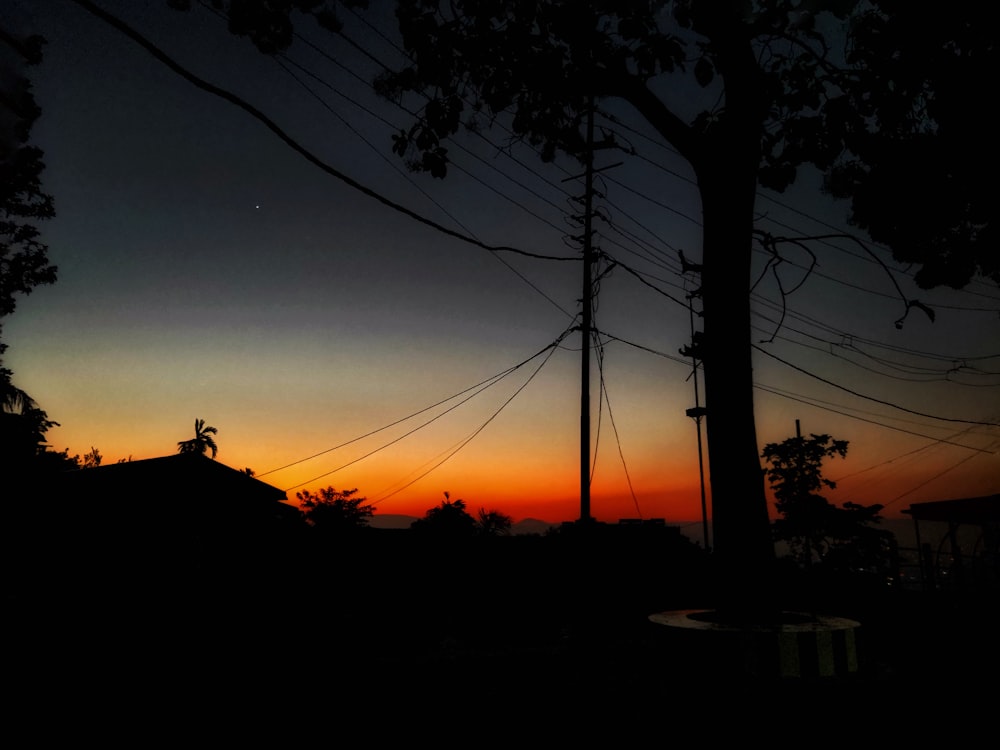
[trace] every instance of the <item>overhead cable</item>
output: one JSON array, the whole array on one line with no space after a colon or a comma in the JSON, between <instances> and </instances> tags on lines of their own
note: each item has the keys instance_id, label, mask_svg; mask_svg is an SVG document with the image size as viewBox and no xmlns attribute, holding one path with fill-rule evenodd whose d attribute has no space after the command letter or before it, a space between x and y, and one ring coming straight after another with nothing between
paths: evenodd
<instances>
[{"instance_id":1,"label":"overhead cable","mask_svg":"<svg viewBox=\"0 0 1000 750\"><path fill-rule=\"evenodd\" d=\"M328 164L296 141L264 113L233 93L200 78L179 64L141 34L120 19L100 8L88 0L70 0L120 31L141 46L162 63L195 86L238 107L262 123L289 147L315 166L351 187L384 205L418 222L456 239L476 246L491 252L508 252L538 259L576 262L578 258L547 255L501 245L490 245L467 235L444 226L386 197L362 184Z\"/></svg>"}]
</instances>

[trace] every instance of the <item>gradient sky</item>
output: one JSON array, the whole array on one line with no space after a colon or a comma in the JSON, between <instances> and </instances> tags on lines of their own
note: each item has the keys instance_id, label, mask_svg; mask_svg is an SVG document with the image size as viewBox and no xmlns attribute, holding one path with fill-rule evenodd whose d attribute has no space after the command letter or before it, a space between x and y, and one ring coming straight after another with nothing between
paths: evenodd
<instances>
[{"instance_id":1,"label":"gradient sky","mask_svg":"<svg viewBox=\"0 0 1000 750\"><path fill-rule=\"evenodd\" d=\"M219 460L288 491L357 488L381 513L421 515L449 493L467 504L555 522L579 516L580 339L576 332L473 397L477 386L529 359L560 338L580 304L581 265L489 252L422 225L321 172L241 110L192 86L117 31L71 3L14 1L7 12L17 28L46 36L45 60L31 75L42 114L31 139L46 152L45 189L56 197L57 217L41 227L60 280L22 299L3 327L14 378L60 426L49 432L52 447L82 454L96 446L107 463L171 454L199 417L218 429ZM778 285L768 275L754 288L755 336L763 350L810 374L758 352L755 378L760 446L802 433L827 433L850 442L847 458L829 463L825 474L840 482L828 500L886 504L890 517L916 502L1000 492L1000 428L974 422L1000 423L1000 289L977 281L964 290L917 291L911 274L876 247L907 295L936 307L936 323L915 312L896 330L903 306L885 272L854 243L832 240L812 245L819 264L804 285L788 297L783 326ZM342 40L301 28L336 64L299 39L282 66L226 32L224 24L202 8L183 15L151 2L102 2L196 74L245 98L326 163L412 211L485 242L548 255L573 256L570 198L582 192L574 163L544 165L528 147L507 144L502 129L465 137L449 151L455 163L446 181L407 172L391 152L391 134L411 119L365 87L377 66ZM700 210L688 167L623 106L607 101L598 124L635 148L636 155L601 151L597 166L625 162L603 174L599 245L659 288L659 293L619 269L602 281L596 325L610 336L602 353L608 401L598 410L599 377L594 355L592 431L597 442L591 511L600 520L661 517L674 524L701 518L696 426L684 413L695 401L690 362L680 356L690 325L677 251L699 258ZM846 206L821 195L818 177L805 173L793 192L759 197L760 227L782 236L847 231ZM350 14L345 33L380 60L398 62L398 51ZM779 270L786 290L803 277L809 256L789 253Z\"/></svg>"}]
</instances>

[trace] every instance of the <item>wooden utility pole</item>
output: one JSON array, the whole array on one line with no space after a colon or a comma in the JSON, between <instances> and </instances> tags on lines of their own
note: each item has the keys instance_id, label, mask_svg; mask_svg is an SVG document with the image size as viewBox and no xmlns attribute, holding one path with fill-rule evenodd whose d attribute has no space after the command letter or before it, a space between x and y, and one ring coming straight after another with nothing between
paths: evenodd
<instances>
[{"instance_id":1,"label":"wooden utility pole","mask_svg":"<svg viewBox=\"0 0 1000 750\"><path fill-rule=\"evenodd\" d=\"M562 182L584 178L585 187L582 202L584 207L583 220L583 234L572 239L581 242L583 258L582 305L580 329L581 335L580 459L580 522L592 522L590 495L591 450L590 421L591 402L590 387L590 355L593 332L592 310L593 306L593 271L597 254L593 245L593 215L594 175L598 172L620 166L621 161L596 170L593 166L594 150L616 147L613 138L604 138L596 144L594 140L594 107L592 98L587 112L586 129L586 165L584 174L566 178Z\"/></svg>"}]
</instances>

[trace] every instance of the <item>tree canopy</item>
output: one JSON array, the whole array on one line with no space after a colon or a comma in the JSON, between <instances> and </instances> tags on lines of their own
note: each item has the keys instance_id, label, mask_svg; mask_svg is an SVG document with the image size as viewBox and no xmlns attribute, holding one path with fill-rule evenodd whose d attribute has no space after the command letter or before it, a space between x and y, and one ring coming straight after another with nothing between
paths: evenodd
<instances>
[{"instance_id":1,"label":"tree canopy","mask_svg":"<svg viewBox=\"0 0 1000 750\"><path fill-rule=\"evenodd\" d=\"M447 171L447 141L465 129L484 128L501 119L517 137L538 148L545 160L560 152L584 156L584 121L595 100L623 99L692 165L702 202L703 242L700 270L708 441L716 551L733 577L724 596L748 608L764 600L758 584L773 555L756 445L748 290L757 186L783 190L793 183L801 166L811 165L828 175L831 192L854 197L854 219L903 258L925 263L921 284L966 283L972 274L991 270L969 240L988 223L998 203L973 201L979 211L960 205L942 220L930 210L920 229L928 233L915 251L903 200L893 202L894 224L878 214L890 186L907 180L894 170L883 146L900 144L911 155L922 152L928 132L945 132L948 116L931 104L952 98L968 85L957 70L942 77L934 66L907 64L924 42L913 43L895 25L901 2L689 0L658 2L590 2L496 3L479 0L399 0L397 16L410 62L379 81L383 94L420 107L412 125L395 136L394 147L414 167L442 177ZM968 32L968 18L935 29L933 38L955 57L972 61L988 40ZM936 17L924 3L911 3L906 16ZM979 185L966 170L958 201ZM968 252L950 250L961 242ZM906 87L894 84L908 75Z\"/></svg>"},{"instance_id":2,"label":"tree canopy","mask_svg":"<svg viewBox=\"0 0 1000 750\"><path fill-rule=\"evenodd\" d=\"M998 62L988 7L970 0L950 4L945 13L931 3L908 0L782 0L750 3L713 1L499 3L465 0L449 3L399 0L397 16L412 63L380 80L381 91L395 98L417 91L425 101L414 124L394 138L394 151L413 154L410 165L443 177L447 167L447 140L463 129L477 129L505 117L515 135L538 147L548 160L560 151L581 156L585 148L581 125L592 98L620 97L630 103L701 172L711 162L734 155L705 148L719 136L737 134L732 125L748 126L745 158L758 154L757 175L761 185L782 190L794 181L799 167L809 162L827 173L830 193L851 200L854 222L890 247L899 261L918 263L920 286L965 285L976 273L1000 283L1000 261L993 251L998 184L993 178L1000 148L990 128L990 101L981 94L987 74ZM711 103L700 109L685 107L684 96ZM733 120L739 106L747 120Z\"/></svg>"},{"instance_id":3,"label":"tree canopy","mask_svg":"<svg viewBox=\"0 0 1000 750\"><path fill-rule=\"evenodd\" d=\"M996 259L989 246L997 200L981 190L973 155L988 128L965 122L982 107L967 100L982 88L983 63L995 58L983 12L970 0L949 5L945 23L939 6L902 0L548 0L541 2L497 2L490 0L398 0L396 16L408 62L378 79L378 91L415 111L413 123L396 134L391 148L412 167L442 178L448 173L448 141L465 131L488 128L498 121L549 161L560 152L585 159L587 116L606 98L624 101L692 166L702 207L702 258L698 266L709 463L715 552L732 578L724 595L741 607L767 606L758 583L774 556L756 436L749 296L757 189L761 186L783 191L807 164L825 174L830 193L851 198L855 221L904 260L924 264L919 283L961 285L978 272L996 279ZM292 44L292 12L300 10L333 29L333 2L220 2L234 32L248 35L264 53ZM952 199L940 213L930 195ZM911 221L914 206L923 209L920 221Z\"/></svg>"},{"instance_id":4,"label":"tree canopy","mask_svg":"<svg viewBox=\"0 0 1000 750\"><path fill-rule=\"evenodd\" d=\"M763 448L762 457L767 465L765 472L774 492L779 519L774 524L775 540L788 543L792 556L801 567L809 567L816 563L841 572L856 571L884 567L886 544L891 534L873 526L880 520L881 505L866 506L848 502L839 509L819 493L823 488L836 489L836 482L823 477L822 466L826 459L847 456L848 441L834 439L827 435L812 434L808 437L796 436L779 443L769 443Z\"/></svg>"},{"instance_id":5,"label":"tree canopy","mask_svg":"<svg viewBox=\"0 0 1000 750\"><path fill-rule=\"evenodd\" d=\"M345 532L367 527L370 519L374 513L374 506L366 502L366 497L356 497L357 488L339 491L330 485L314 494L307 490L296 493L302 514L309 524L324 531L335 532Z\"/></svg>"},{"instance_id":6,"label":"tree canopy","mask_svg":"<svg viewBox=\"0 0 1000 750\"><path fill-rule=\"evenodd\" d=\"M411 524L412 531L420 534L452 539L470 538L476 534L476 520L467 510L465 501L461 499L451 500L450 493L445 492L445 500L438 505L427 510L424 516Z\"/></svg>"},{"instance_id":7,"label":"tree canopy","mask_svg":"<svg viewBox=\"0 0 1000 750\"><path fill-rule=\"evenodd\" d=\"M845 87L852 117L844 131L848 151L829 173L826 186L833 195L851 200L853 222L868 231L873 239L891 246L896 260L919 265L915 278L922 288L944 285L960 288L977 274L1000 284L1000 255L996 251L1000 183L994 178L1000 165L1000 144L994 134L991 97L984 95L986 79L998 65L998 48L990 6L973 0L960 0L945 7L907 0L881 0L860 12L852 25L848 59L856 85Z\"/></svg>"},{"instance_id":8,"label":"tree canopy","mask_svg":"<svg viewBox=\"0 0 1000 750\"><path fill-rule=\"evenodd\" d=\"M477 515L477 531L479 535L488 537L501 536L508 536L511 532L513 521L512 517L495 509L488 510L485 508L480 508Z\"/></svg>"},{"instance_id":9,"label":"tree canopy","mask_svg":"<svg viewBox=\"0 0 1000 750\"><path fill-rule=\"evenodd\" d=\"M55 283L57 268L49 262L47 245L39 239L40 232L35 223L55 216L53 197L42 190L41 175L44 169L43 151L30 143L31 130L41 112L34 99L30 81L23 71L25 67L38 64L42 58L43 39L36 36L22 37L0 28L0 319L15 311L18 296L30 294L37 286ZM0 355L7 346L0 341Z\"/></svg>"},{"instance_id":10,"label":"tree canopy","mask_svg":"<svg viewBox=\"0 0 1000 750\"><path fill-rule=\"evenodd\" d=\"M194 437L187 440L182 440L177 443L179 453L194 453L202 455L211 450L211 458L213 459L217 456L218 448L213 436L217 434L218 430L213 426L206 426L204 419L195 419L194 426Z\"/></svg>"}]
</instances>

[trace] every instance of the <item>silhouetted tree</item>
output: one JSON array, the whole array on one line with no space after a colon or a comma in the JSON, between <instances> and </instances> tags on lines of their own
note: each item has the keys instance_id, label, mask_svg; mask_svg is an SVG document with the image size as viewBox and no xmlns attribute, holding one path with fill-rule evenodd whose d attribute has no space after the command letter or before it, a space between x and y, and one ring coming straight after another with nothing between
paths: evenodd
<instances>
[{"instance_id":1,"label":"silhouetted tree","mask_svg":"<svg viewBox=\"0 0 1000 750\"><path fill-rule=\"evenodd\" d=\"M0 443L3 447L0 451L0 480L14 491L21 492L27 485L53 473L78 468L78 458L69 456L68 449L60 452L52 450L47 441L47 432L58 424L47 415L28 394L13 384L11 370L0 366Z\"/></svg>"},{"instance_id":2,"label":"silhouetted tree","mask_svg":"<svg viewBox=\"0 0 1000 750\"><path fill-rule=\"evenodd\" d=\"M445 499L441 504L430 509L425 513L424 517L415 521L411 525L411 530L418 533L456 539L472 537L476 534L477 526L476 519L467 512L465 500L459 499L451 502L449 492L444 492Z\"/></svg>"},{"instance_id":3,"label":"silhouetted tree","mask_svg":"<svg viewBox=\"0 0 1000 750\"><path fill-rule=\"evenodd\" d=\"M882 201L892 200L892 191L878 189L877 168L900 163L897 155L879 156L877 134L887 132L886 146L934 132L950 95L981 97L983 77L966 75L981 57L996 58L987 20L972 31L968 21L989 12L966 0L947 6L948 23L930 29L939 13L924 3L895 0L663 0L659 2L547 0L531 3L499 3L480 0L397 0L397 17L409 64L379 81L379 91L396 100L414 94L415 122L395 135L393 149L412 167L442 178L448 167L447 140L464 128L482 129L499 120L550 161L559 151L582 158L586 149L584 123L596 100L621 98L691 165L702 204L703 236L699 294L703 304L701 358L704 368L715 555L729 575L723 595L725 607L771 608L762 584L774 556L755 428L749 295L757 185L783 191L806 163L836 175L844 195L857 186L871 186L871 209L855 204L855 218L875 231ZM330 19L334 3L254 4L258 14L247 13L243 3L220 1L234 32L248 35L262 51L272 53L292 43L291 9ZM912 35L881 33L905 6L909 20L923 14L943 67L895 64ZM998 202L988 197L948 213L968 218L962 226L934 226L951 238L969 242L983 228L981 208L993 212ZM945 268L970 268L966 258L938 238L926 241L918 260ZM878 236L900 253L910 238L907 211L878 228ZM928 284L969 276L934 270L924 276ZM978 187L984 182L966 169L952 173Z\"/></svg>"},{"instance_id":4,"label":"silhouetted tree","mask_svg":"<svg viewBox=\"0 0 1000 750\"><path fill-rule=\"evenodd\" d=\"M20 413L38 406L28 394L13 383L13 372L4 367L0 366L0 410L7 413Z\"/></svg>"},{"instance_id":5,"label":"silhouetted tree","mask_svg":"<svg viewBox=\"0 0 1000 750\"><path fill-rule=\"evenodd\" d=\"M195 436L190 439L178 442L178 453L194 453L203 455L210 450L212 460L216 457L218 448L213 436L217 434L217 428L210 426L206 426L204 420L200 419L196 419L194 424Z\"/></svg>"},{"instance_id":6,"label":"silhouetted tree","mask_svg":"<svg viewBox=\"0 0 1000 750\"><path fill-rule=\"evenodd\" d=\"M788 543L793 558L804 568L815 564L841 571L883 569L892 545L892 534L873 527L881 518L882 505L865 506L846 502L842 508L837 508L818 493L824 488L836 489L835 482L822 476L822 465L825 459L846 456L849 441L835 440L828 435L813 434L808 437L796 436L779 443L768 443L761 454L768 466L765 473L773 489L777 510L781 516L774 524L774 539Z\"/></svg>"},{"instance_id":7,"label":"silhouetted tree","mask_svg":"<svg viewBox=\"0 0 1000 750\"><path fill-rule=\"evenodd\" d=\"M365 497L356 497L357 489L339 491L330 486L319 490L316 495L307 490L296 493L303 516L309 524L324 531L343 532L367 527L370 519L374 513L374 506L367 504Z\"/></svg>"},{"instance_id":8,"label":"silhouetted tree","mask_svg":"<svg viewBox=\"0 0 1000 750\"><path fill-rule=\"evenodd\" d=\"M36 286L54 283L57 268L49 263L47 246L39 240L39 231L34 222L54 217L54 199L42 190L43 152L29 143L31 130L40 113L24 70L41 62L44 41L41 37L19 35L12 29L0 28L0 320L16 311L17 295L28 295ZM3 482L13 482L15 477L28 477L43 469L62 470L75 467L75 462L67 453L51 451L44 435L51 427L57 426L28 394L13 383L13 373L0 363L0 429ZM6 351L0 322L0 357Z\"/></svg>"},{"instance_id":9,"label":"silhouetted tree","mask_svg":"<svg viewBox=\"0 0 1000 750\"><path fill-rule=\"evenodd\" d=\"M92 446L91 451L85 454L84 455L80 462L80 468L94 468L101 465L103 458L98 449L97 449Z\"/></svg>"},{"instance_id":10,"label":"silhouetted tree","mask_svg":"<svg viewBox=\"0 0 1000 750\"><path fill-rule=\"evenodd\" d=\"M584 123L595 99L618 98L628 102L692 166L701 199L704 226L699 295L703 303L701 353L704 370L715 552L727 574L723 605L754 609L770 606L763 584L774 553L758 456L753 402L749 294L755 199L758 185L782 191L794 182L801 165L858 174L857 163L882 157L864 138L880 132L880 122L896 114L891 139L913 140L934 129L935 109L925 106L930 99L943 103L962 90L981 100L982 76L940 75L932 66L897 66L890 75L868 74L897 53L896 44L909 44L903 33L885 39L877 34L904 2L696 0L626 3L611 0L486 3L479 0L399 0L397 15L409 63L380 82L381 91L396 100L415 93L416 121L395 136L393 148L415 168L443 177L448 165L447 139L464 129L480 129L499 120L551 160L558 151L582 157L586 148ZM988 30L969 31L963 13L970 3L946 10L961 17L934 31L941 62L964 41L962 73L971 73L979 56L996 58ZM917 260L955 269L966 282L973 269L937 232ZM898 222L881 226L880 237L899 253L908 243L910 206L899 200ZM970 243L984 212L969 210L963 227L934 226L948 240ZM874 226L883 201L892 201L892 191L874 190L871 210L854 212L867 226ZM935 23L925 3L910 3L909 18L922 17L920 29ZM965 167L958 215L966 209L961 197L983 183ZM894 74L913 76L902 94L894 85ZM971 205L995 212L998 202L988 197ZM927 282L941 283L944 273L926 273Z\"/></svg>"},{"instance_id":11,"label":"silhouetted tree","mask_svg":"<svg viewBox=\"0 0 1000 750\"><path fill-rule=\"evenodd\" d=\"M484 507L479 509L477 523L477 533L482 536L494 537L495 536L506 536L510 534L513 523L512 517L495 509L487 511Z\"/></svg>"},{"instance_id":12,"label":"silhouetted tree","mask_svg":"<svg viewBox=\"0 0 1000 750\"><path fill-rule=\"evenodd\" d=\"M623 3L604 0L582 3L560 0L523 4L399 0L397 14L403 41L412 63L380 81L381 92L398 100L412 91L427 99L414 125L396 135L394 149L415 167L443 177L447 168L446 140L464 127L479 128L504 117L516 136L536 146L547 161L561 151L584 159L586 149L585 122L597 99L623 98L692 165L701 197L704 228L700 295L703 302L703 357L716 554L729 572L727 597L750 609L770 607L760 586L774 553L758 456L753 403L749 295L755 195L759 179L781 189L794 178L795 165L808 159L829 160L837 151L818 138L807 151L785 149L784 131L808 119L799 114L820 108L828 93L826 82L814 73L827 57L822 41L793 2L750 3L734 0ZM707 108L691 111L697 87L711 91ZM666 76L677 82L673 89L651 83Z\"/></svg>"},{"instance_id":13,"label":"silhouetted tree","mask_svg":"<svg viewBox=\"0 0 1000 750\"><path fill-rule=\"evenodd\" d=\"M55 283L57 268L49 262L47 245L39 241L39 231L34 222L51 218L55 215L53 198L42 190L43 151L29 144L30 131L41 112L32 95L32 85L22 73L23 67L38 64L42 58L43 38L36 36L20 36L7 29L0 29L0 151L0 319L15 311L17 295L28 295L36 286ZM7 348L0 341L0 355Z\"/></svg>"},{"instance_id":14,"label":"silhouetted tree","mask_svg":"<svg viewBox=\"0 0 1000 750\"><path fill-rule=\"evenodd\" d=\"M826 186L836 196L851 199L853 222L867 230L873 239L891 246L896 260L918 264L915 280L923 288L941 285L963 288L976 273L1000 283L997 218L1000 207L1000 143L995 134L992 97L982 95L990 75L1000 64L991 5L971 0L958 0L943 6L909 0L881 0L868 6L855 24L848 60L859 84L845 89L854 118L843 131L851 154L834 166Z\"/></svg>"},{"instance_id":15,"label":"silhouetted tree","mask_svg":"<svg viewBox=\"0 0 1000 750\"><path fill-rule=\"evenodd\" d=\"M849 441L834 440L828 435L812 435L808 437L798 436L789 438L781 443L770 443L763 448L762 457L769 466L764 470L774 492L776 509L781 516L774 524L776 538L788 542L794 556L801 565L809 565L815 557L823 558L828 548L832 505L818 492L824 487L835 489L834 481L822 477L822 466L824 459L836 456L845 457Z\"/></svg>"}]
</instances>

